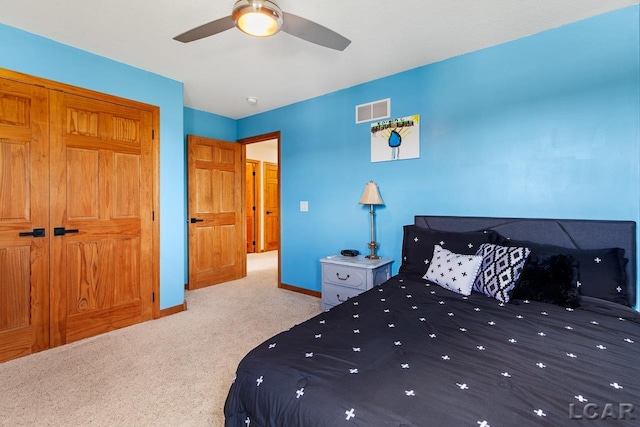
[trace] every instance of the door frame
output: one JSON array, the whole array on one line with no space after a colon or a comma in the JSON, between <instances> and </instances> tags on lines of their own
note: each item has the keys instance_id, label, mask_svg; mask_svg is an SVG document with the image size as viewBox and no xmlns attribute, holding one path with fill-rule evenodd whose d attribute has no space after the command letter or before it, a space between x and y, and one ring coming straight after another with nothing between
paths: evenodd
<instances>
[{"instance_id":1,"label":"door frame","mask_svg":"<svg viewBox=\"0 0 640 427\"><path fill-rule=\"evenodd\" d=\"M30 84L71 94L95 99L105 102L132 107L150 112L152 116L152 168L153 172L152 181L152 210L151 215L153 216L152 227L152 269L153 273L152 282L152 318L155 319L161 316L159 300L160 301L159 271L160 261L160 205L159 201L160 189L159 183L160 135L160 107L107 94L30 75L6 69L0 67L0 77L9 80Z\"/></svg>"},{"instance_id":2,"label":"door frame","mask_svg":"<svg viewBox=\"0 0 640 427\"><path fill-rule=\"evenodd\" d=\"M236 140L243 145L243 152L246 152L246 145L254 143L264 142L270 140L277 140L278 181L278 186L277 190L278 194L278 204L281 211L281 135L281 131L275 131L273 132L267 133ZM278 233L280 237L278 240L278 245L277 252L278 250L277 277L277 284L278 288L284 288L281 279L281 237L282 221L280 221Z\"/></svg>"}]
</instances>

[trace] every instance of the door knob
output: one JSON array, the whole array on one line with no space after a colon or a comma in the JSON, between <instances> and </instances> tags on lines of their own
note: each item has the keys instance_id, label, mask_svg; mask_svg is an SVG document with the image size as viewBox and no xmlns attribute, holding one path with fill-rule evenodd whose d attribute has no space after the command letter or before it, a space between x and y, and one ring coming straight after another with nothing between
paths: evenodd
<instances>
[{"instance_id":1,"label":"door knob","mask_svg":"<svg viewBox=\"0 0 640 427\"><path fill-rule=\"evenodd\" d=\"M191 223L202 222L204 221L204 219L196 218L190 218L190 221Z\"/></svg>"},{"instance_id":2,"label":"door knob","mask_svg":"<svg viewBox=\"0 0 640 427\"><path fill-rule=\"evenodd\" d=\"M274 212L271 211L266 211L266 214L270 214Z\"/></svg>"},{"instance_id":3,"label":"door knob","mask_svg":"<svg viewBox=\"0 0 640 427\"><path fill-rule=\"evenodd\" d=\"M69 233L77 233L80 231L77 229L66 229L63 227L57 227L55 228L54 229L54 236L60 236L65 235Z\"/></svg>"},{"instance_id":4,"label":"door knob","mask_svg":"<svg viewBox=\"0 0 640 427\"><path fill-rule=\"evenodd\" d=\"M45 229L43 228L35 228L30 232L21 232L20 231L19 236L23 237L26 236L41 237L45 237Z\"/></svg>"}]
</instances>

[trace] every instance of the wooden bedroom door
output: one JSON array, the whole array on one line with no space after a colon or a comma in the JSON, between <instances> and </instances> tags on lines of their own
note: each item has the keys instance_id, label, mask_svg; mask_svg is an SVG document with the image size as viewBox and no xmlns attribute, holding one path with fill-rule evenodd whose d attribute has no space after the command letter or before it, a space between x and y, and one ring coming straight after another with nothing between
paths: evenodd
<instances>
[{"instance_id":1,"label":"wooden bedroom door","mask_svg":"<svg viewBox=\"0 0 640 427\"><path fill-rule=\"evenodd\" d=\"M280 232L280 211L278 175L278 165L274 163L264 162L264 197L265 220L264 222L265 234L264 251L276 250L279 248Z\"/></svg>"},{"instance_id":2,"label":"wooden bedroom door","mask_svg":"<svg viewBox=\"0 0 640 427\"><path fill-rule=\"evenodd\" d=\"M51 256L51 345L56 346L147 320L152 319L153 267L153 202L152 113L144 110L55 91L50 92L50 190Z\"/></svg>"},{"instance_id":3,"label":"wooden bedroom door","mask_svg":"<svg viewBox=\"0 0 640 427\"><path fill-rule=\"evenodd\" d=\"M48 154L49 150L48 131L48 91L43 88L0 78L0 362L49 348L49 217Z\"/></svg>"},{"instance_id":4,"label":"wooden bedroom door","mask_svg":"<svg viewBox=\"0 0 640 427\"><path fill-rule=\"evenodd\" d=\"M192 290L240 278L246 276L246 227L244 190L245 176L245 162L242 144L189 135L187 168L188 172L188 198L189 278L188 289Z\"/></svg>"},{"instance_id":5,"label":"wooden bedroom door","mask_svg":"<svg viewBox=\"0 0 640 427\"><path fill-rule=\"evenodd\" d=\"M247 245L247 253L253 253L257 252L258 237L259 223L258 225L259 197L259 174L258 174L260 162L255 160L248 160L246 162L246 181L245 185L246 193L246 205L245 207L246 211Z\"/></svg>"}]
</instances>

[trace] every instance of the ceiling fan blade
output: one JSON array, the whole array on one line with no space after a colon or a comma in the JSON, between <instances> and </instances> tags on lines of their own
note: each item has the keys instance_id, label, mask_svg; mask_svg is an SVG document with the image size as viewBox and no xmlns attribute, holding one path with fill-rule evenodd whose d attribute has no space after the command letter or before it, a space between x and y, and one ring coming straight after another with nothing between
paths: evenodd
<instances>
[{"instance_id":1,"label":"ceiling fan blade","mask_svg":"<svg viewBox=\"0 0 640 427\"><path fill-rule=\"evenodd\" d=\"M185 43L191 42L197 40L214 35L232 28L235 26L231 16L227 16L200 26L174 37L175 40Z\"/></svg>"},{"instance_id":2,"label":"ceiling fan blade","mask_svg":"<svg viewBox=\"0 0 640 427\"><path fill-rule=\"evenodd\" d=\"M290 13L283 12L283 31L309 42L333 49L343 51L352 41L327 28L314 22Z\"/></svg>"}]
</instances>

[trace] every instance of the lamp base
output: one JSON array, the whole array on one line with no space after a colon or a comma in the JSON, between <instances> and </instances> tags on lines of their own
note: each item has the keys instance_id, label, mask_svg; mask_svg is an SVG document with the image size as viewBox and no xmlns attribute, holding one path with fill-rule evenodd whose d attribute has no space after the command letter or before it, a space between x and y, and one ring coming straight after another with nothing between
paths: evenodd
<instances>
[{"instance_id":1,"label":"lamp base","mask_svg":"<svg viewBox=\"0 0 640 427\"><path fill-rule=\"evenodd\" d=\"M376 255L376 253L375 252L378 247L378 245L377 243L372 241L368 243L368 246L371 252L370 254L365 256L365 258L370 259L380 259L380 256Z\"/></svg>"}]
</instances>

